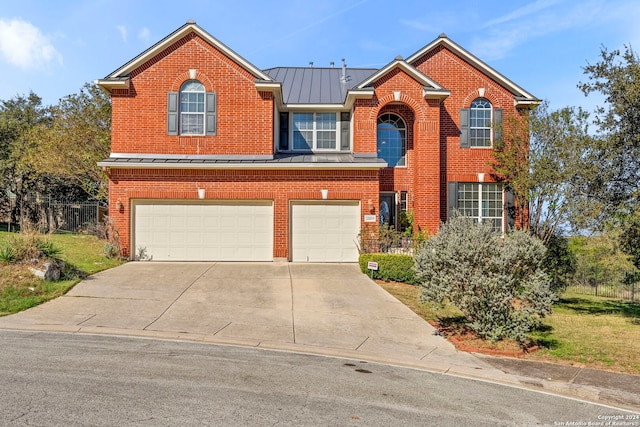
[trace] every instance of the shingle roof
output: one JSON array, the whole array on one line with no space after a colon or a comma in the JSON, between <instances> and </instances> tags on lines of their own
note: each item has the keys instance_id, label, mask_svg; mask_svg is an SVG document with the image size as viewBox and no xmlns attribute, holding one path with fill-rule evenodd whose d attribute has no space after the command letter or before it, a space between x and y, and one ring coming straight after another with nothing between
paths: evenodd
<instances>
[{"instance_id":1,"label":"shingle roof","mask_svg":"<svg viewBox=\"0 0 640 427\"><path fill-rule=\"evenodd\" d=\"M346 68L346 79L343 79L343 73L342 68L291 67L276 67L262 71L274 80L281 83L283 100L284 104L344 104L347 92L376 72L378 69L356 68Z\"/></svg>"}]
</instances>

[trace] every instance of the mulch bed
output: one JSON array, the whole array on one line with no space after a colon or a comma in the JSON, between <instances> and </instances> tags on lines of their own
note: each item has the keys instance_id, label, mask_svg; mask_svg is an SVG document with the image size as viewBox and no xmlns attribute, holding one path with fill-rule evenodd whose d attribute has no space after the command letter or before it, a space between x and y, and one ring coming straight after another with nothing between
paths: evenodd
<instances>
[{"instance_id":1,"label":"mulch bed","mask_svg":"<svg viewBox=\"0 0 640 427\"><path fill-rule=\"evenodd\" d=\"M428 322L443 336L453 344L459 350L467 352L501 356L518 357L537 351L539 347L533 343L527 343L523 346L516 342L511 340L505 340L493 342L479 338L475 333L459 325L453 324L445 324L435 321Z\"/></svg>"}]
</instances>

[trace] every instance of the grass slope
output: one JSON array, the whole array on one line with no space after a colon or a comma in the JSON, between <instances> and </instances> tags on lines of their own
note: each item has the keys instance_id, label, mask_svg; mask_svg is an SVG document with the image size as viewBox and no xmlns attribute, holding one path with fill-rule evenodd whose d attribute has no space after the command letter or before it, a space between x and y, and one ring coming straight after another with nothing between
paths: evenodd
<instances>
[{"instance_id":1,"label":"grass slope","mask_svg":"<svg viewBox=\"0 0 640 427\"><path fill-rule=\"evenodd\" d=\"M86 276L122 264L121 260L106 258L103 254L103 249L105 242L98 239L94 236L77 234L56 234L51 236L54 244L63 249L60 257L67 265L64 272L65 277L59 281L53 282L45 281L34 276L26 265L0 263L0 316L18 312L65 294L71 288ZM0 247L6 246L12 233L0 232Z\"/></svg>"}]
</instances>

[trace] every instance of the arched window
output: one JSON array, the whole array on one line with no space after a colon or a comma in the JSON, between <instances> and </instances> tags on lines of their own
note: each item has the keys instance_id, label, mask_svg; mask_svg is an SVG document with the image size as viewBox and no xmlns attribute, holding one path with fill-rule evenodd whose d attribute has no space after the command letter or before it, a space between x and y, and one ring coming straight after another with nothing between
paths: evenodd
<instances>
[{"instance_id":1,"label":"arched window","mask_svg":"<svg viewBox=\"0 0 640 427\"><path fill-rule=\"evenodd\" d=\"M387 163L389 167L406 166L406 126L402 118L395 114L389 113L380 115L377 121L377 148L378 158L384 159Z\"/></svg>"},{"instance_id":2,"label":"arched window","mask_svg":"<svg viewBox=\"0 0 640 427\"><path fill-rule=\"evenodd\" d=\"M189 80L182 85L180 89L180 133L188 135L204 135L205 106L205 89L202 83L196 80Z\"/></svg>"},{"instance_id":3,"label":"arched window","mask_svg":"<svg viewBox=\"0 0 640 427\"><path fill-rule=\"evenodd\" d=\"M469 129L470 147L491 147L492 143L492 105L487 99L481 98L476 98L471 104L469 122Z\"/></svg>"},{"instance_id":4,"label":"arched window","mask_svg":"<svg viewBox=\"0 0 640 427\"><path fill-rule=\"evenodd\" d=\"M168 98L167 121L167 135L203 135L214 136L217 132L217 98L215 92L205 92L205 88L203 84L196 80L187 80L180 88L180 92L168 92Z\"/></svg>"}]
</instances>

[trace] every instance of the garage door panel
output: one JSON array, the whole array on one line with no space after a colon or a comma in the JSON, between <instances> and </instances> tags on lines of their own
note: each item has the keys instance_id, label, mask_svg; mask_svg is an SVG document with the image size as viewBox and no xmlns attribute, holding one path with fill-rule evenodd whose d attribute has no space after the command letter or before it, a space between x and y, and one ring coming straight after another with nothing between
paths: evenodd
<instances>
[{"instance_id":1,"label":"garage door panel","mask_svg":"<svg viewBox=\"0 0 640 427\"><path fill-rule=\"evenodd\" d=\"M154 260L197 261L273 261L273 203L268 201L242 202L238 203L224 202L147 201L134 203L134 240L136 248L143 247Z\"/></svg>"},{"instance_id":2,"label":"garage door panel","mask_svg":"<svg viewBox=\"0 0 640 427\"><path fill-rule=\"evenodd\" d=\"M360 209L359 202L332 202L326 203L306 202L293 202L291 206L292 232L292 261L297 262L357 262L358 256L356 244L360 226Z\"/></svg>"}]
</instances>

